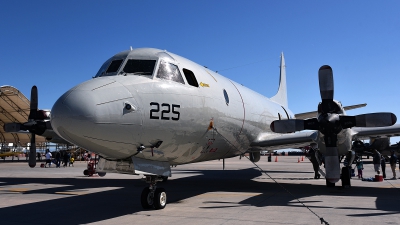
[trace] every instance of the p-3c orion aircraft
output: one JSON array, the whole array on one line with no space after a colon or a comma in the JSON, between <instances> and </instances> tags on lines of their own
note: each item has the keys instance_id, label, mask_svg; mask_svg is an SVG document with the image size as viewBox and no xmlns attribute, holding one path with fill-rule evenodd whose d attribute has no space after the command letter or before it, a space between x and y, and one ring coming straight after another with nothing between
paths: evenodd
<instances>
[{"instance_id":1,"label":"p-3c orion aircraft","mask_svg":"<svg viewBox=\"0 0 400 225\"><path fill-rule=\"evenodd\" d=\"M83 148L98 153L101 157L97 169L100 176L108 172L118 172L144 175L149 186L144 189L141 195L141 203L144 208L163 209L167 203L166 191L162 188L156 187L156 183L171 176L171 166L211 160L228 158L248 153L253 162L260 160L260 151L302 147L315 143L325 158L326 180L327 186L333 186L342 178L342 183L351 184L348 168L344 167L341 174L339 156L348 155L350 162L355 158L351 149L352 141L379 135L380 137L391 136L400 133L400 126L391 126L397 122L393 113L377 113L354 116L345 116L345 110L365 106L361 105L342 107L341 103L333 99L333 80L332 69L326 65L319 68L319 83L322 101L318 106L318 111L294 115L288 108L285 65L283 53L281 57L279 89L275 96L268 98L185 58L166 51L150 48L131 49L114 55L104 63L94 78L74 87L61 96L54 105L51 111L51 124L41 125L52 129L63 139ZM34 167L35 156L29 164ZM31 132L36 133L32 127ZM36 120L32 115L31 120ZM302 132L295 131L310 130Z\"/></svg>"}]
</instances>

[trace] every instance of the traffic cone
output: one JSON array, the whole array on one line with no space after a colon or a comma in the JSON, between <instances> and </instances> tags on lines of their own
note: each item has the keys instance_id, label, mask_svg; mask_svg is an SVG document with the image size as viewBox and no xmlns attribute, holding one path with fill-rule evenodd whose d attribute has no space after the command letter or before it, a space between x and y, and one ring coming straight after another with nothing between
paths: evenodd
<instances>
[{"instance_id":1,"label":"traffic cone","mask_svg":"<svg viewBox=\"0 0 400 225\"><path fill-rule=\"evenodd\" d=\"M298 158L298 163L300 163L300 158Z\"/></svg>"},{"instance_id":2,"label":"traffic cone","mask_svg":"<svg viewBox=\"0 0 400 225\"><path fill-rule=\"evenodd\" d=\"M275 162L278 162L278 159L276 155Z\"/></svg>"},{"instance_id":3,"label":"traffic cone","mask_svg":"<svg viewBox=\"0 0 400 225\"><path fill-rule=\"evenodd\" d=\"M302 155L301 161L304 161L304 157Z\"/></svg>"}]
</instances>

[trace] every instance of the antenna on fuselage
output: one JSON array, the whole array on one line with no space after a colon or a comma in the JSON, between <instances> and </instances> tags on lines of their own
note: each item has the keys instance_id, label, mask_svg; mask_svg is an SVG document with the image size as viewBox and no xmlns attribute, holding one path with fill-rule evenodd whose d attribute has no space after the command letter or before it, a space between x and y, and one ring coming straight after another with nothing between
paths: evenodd
<instances>
[{"instance_id":1,"label":"antenna on fuselage","mask_svg":"<svg viewBox=\"0 0 400 225\"><path fill-rule=\"evenodd\" d=\"M134 50L133 49L131 45L130 47L130 51Z\"/></svg>"}]
</instances>

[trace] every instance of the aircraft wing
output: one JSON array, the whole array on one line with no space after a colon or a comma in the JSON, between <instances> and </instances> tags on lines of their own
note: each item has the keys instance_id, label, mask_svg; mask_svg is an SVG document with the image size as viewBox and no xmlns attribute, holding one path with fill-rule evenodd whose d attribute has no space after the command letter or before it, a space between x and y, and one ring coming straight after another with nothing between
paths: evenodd
<instances>
[{"instance_id":1,"label":"aircraft wing","mask_svg":"<svg viewBox=\"0 0 400 225\"><path fill-rule=\"evenodd\" d=\"M380 127L366 128L356 127L351 129L355 132L355 135L353 135L353 140L361 139L378 138L391 137L396 136L400 136L400 124L395 124L395 125L387 127Z\"/></svg>"},{"instance_id":2,"label":"aircraft wing","mask_svg":"<svg viewBox=\"0 0 400 225\"><path fill-rule=\"evenodd\" d=\"M298 119L302 119L313 118L317 116L318 112L316 111L311 111L313 112L309 112L303 113L295 114L295 118ZM343 107L343 108L345 111L364 107L368 104L364 103L362 104L355 105L349 106Z\"/></svg>"},{"instance_id":3,"label":"aircraft wing","mask_svg":"<svg viewBox=\"0 0 400 225\"><path fill-rule=\"evenodd\" d=\"M251 143L251 147L262 147L267 149L265 150L276 150L288 148L297 148L309 145L311 143L316 143L318 136L318 131L306 131L304 132L299 132L287 134L275 135L271 135L271 133L261 133L257 139ZM388 137L400 136L400 124L396 124L389 127L380 127L366 128L356 127L352 128L353 133L353 140Z\"/></svg>"},{"instance_id":4,"label":"aircraft wing","mask_svg":"<svg viewBox=\"0 0 400 225\"><path fill-rule=\"evenodd\" d=\"M261 133L256 140L251 143L251 147L262 147L267 149L265 150L275 150L289 148L297 148L309 145L310 143L314 143L317 141L318 131L304 131L306 132L301 132L286 134L275 135L271 135L271 133Z\"/></svg>"}]
</instances>

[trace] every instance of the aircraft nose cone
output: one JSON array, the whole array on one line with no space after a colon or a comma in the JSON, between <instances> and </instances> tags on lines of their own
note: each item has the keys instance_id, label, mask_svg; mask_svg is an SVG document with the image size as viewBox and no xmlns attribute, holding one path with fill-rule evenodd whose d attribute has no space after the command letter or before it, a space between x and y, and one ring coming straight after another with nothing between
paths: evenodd
<instances>
[{"instance_id":1,"label":"aircraft nose cone","mask_svg":"<svg viewBox=\"0 0 400 225\"><path fill-rule=\"evenodd\" d=\"M77 88L69 91L60 97L56 102L53 107L51 111L51 123L54 130L57 134L66 140L75 144L78 144L78 139L83 138L81 137L90 132L93 126L93 118L95 115L94 110L95 106L93 94L90 91Z\"/></svg>"}]
</instances>

